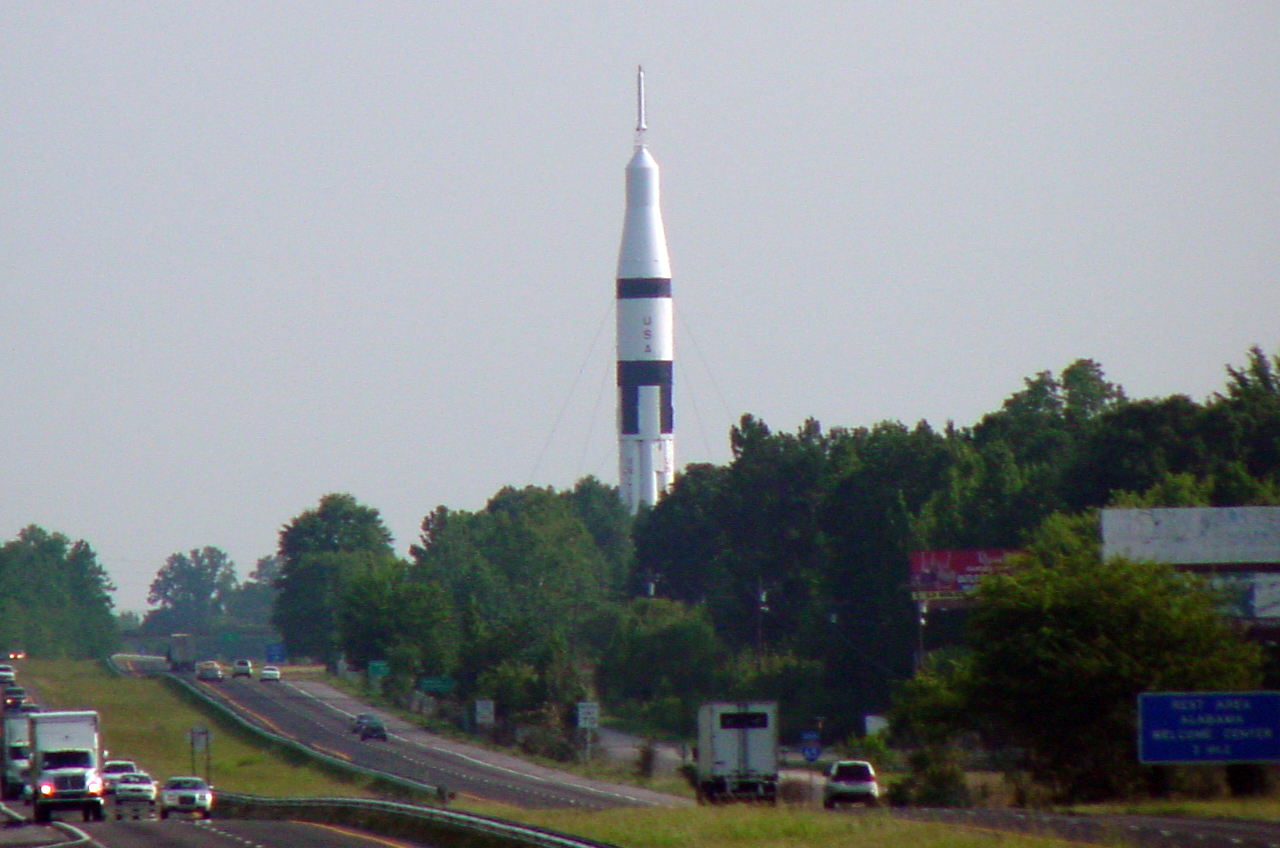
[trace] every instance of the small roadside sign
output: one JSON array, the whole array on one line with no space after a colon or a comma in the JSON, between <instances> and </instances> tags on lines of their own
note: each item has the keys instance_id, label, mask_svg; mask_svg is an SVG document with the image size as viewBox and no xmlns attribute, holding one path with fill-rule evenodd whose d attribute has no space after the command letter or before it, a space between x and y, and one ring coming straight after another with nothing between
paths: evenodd
<instances>
[{"instance_id":1,"label":"small roadside sign","mask_svg":"<svg viewBox=\"0 0 1280 848\"><path fill-rule=\"evenodd\" d=\"M193 751L201 751L208 747L211 738L211 734L208 728L198 725L191 728L187 734L188 739Z\"/></svg>"},{"instance_id":2,"label":"small roadside sign","mask_svg":"<svg viewBox=\"0 0 1280 848\"><path fill-rule=\"evenodd\" d=\"M491 699L479 699L475 701L475 722L478 727L491 727L495 725L495 702Z\"/></svg>"},{"instance_id":3,"label":"small roadside sign","mask_svg":"<svg viewBox=\"0 0 1280 848\"><path fill-rule=\"evenodd\" d=\"M804 759L808 762L815 762L821 756L822 750L818 731L802 731L800 750Z\"/></svg>"},{"instance_id":4,"label":"small roadside sign","mask_svg":"<svg viewBox=\"0 0 1280 848\"><path fill-rule=\"evenodd\" d=\"M1218 764L1280 762L1280 692L1199 692L1145 693L1139 694L1139 761L1145 764L1210 763Z\"/></svg>"},{"instance_id":5,"label":"small roadside sign","mask_svg":"<svg viewBox=\"0 0 1280 848\"><path fill-rule=\"evenodd\" d=\"M596 702L578 702L577 707L577 727L590 730L598 729L599 725L599 704Z\"/></svg>"},{"instance_id":6,"label":"small roadside sign","mask_svg":"<svg viewBox=\"0 0 1280 848\"><path fill-rule=\"evenodd\" d=\"M419 677L417 684L417 689L421 692L429 694L447 694L453 691L456 685L456 681L448 677Z\"/></svg>"}]
</instances>

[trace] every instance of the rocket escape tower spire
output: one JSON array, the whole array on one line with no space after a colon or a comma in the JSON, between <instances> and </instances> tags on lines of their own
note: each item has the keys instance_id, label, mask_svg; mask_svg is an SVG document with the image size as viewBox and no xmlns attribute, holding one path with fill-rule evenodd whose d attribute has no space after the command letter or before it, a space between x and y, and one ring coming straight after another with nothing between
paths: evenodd
<instances>
[{"instance_id":1,"label":"rocket escape tower spire","mask_svg":"<svg viewBox=\"0 0 1280 848\"><path fill-rule=\"evenodd\" d=\"M616 276L616 322L620 496L631 512L655 504L673 482L675 466L673 432L673 316L670 267L659 201L659 167L645 146L646 121L643 68L637 74L637 122L634 153L626 168L626 208Z\"/></svg>"}]
</instances>

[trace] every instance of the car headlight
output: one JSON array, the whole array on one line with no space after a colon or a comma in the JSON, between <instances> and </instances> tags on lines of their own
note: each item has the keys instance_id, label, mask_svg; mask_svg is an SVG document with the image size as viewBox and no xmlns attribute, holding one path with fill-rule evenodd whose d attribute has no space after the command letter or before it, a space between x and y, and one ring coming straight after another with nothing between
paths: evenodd
<instances>
[{"instance_id":1,"label":"car headlight","mask_svg":"<svg viewBox=\"0 0 1280 848\"><path fill-rule=\"evenodd\" d=\"M87 783L87 789L92 794L100 794L103 790L103 786L104 786L102 778L96 776L89 779Z\"/></svg>"},{"instance_id":2,"label":"car headlight","mask_svg":"<svg viewBox=\"0 0 1280 848\"><path fill-rule=\"evenodd\" d=\"M39 789L41 795L46 796L52 795L54 792L54 785L50 782L41 782Z\"/></svg>"}]
</instances>

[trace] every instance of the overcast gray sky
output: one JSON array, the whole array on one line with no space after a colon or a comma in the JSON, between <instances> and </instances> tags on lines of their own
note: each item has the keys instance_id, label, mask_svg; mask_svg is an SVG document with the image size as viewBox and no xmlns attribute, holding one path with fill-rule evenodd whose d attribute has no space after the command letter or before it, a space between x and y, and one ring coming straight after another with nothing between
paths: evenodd
<instances>
[{"instance_id":1,"label":"overcast gray sky","mask_svg":"<svg viewBox=\"0 0 1280 848\"><path fill-rule=\"evenodd\" d=\"M402 552L434 506L476 510L503 485L569 485L588 473L615 484L612 283L635 118L634 67L646 66L650 148L661 166L676 311L678 463L728 461L727 430L746 411L785 431L814 416L827 427L870 425L885 419L971 425L1038 372L1092 357L1133 397L1210 396L1253 344L1280 351L1280 2L909 2L151 3L124 3L3 3L0 21L0 539L31 523L90 541L118 584L117 607L143 610L148 585L169 554L211 544L229 552L245 576L275 545L279 528L330 491L344 491L381 510Z\"/></svg>"}]
</instances>

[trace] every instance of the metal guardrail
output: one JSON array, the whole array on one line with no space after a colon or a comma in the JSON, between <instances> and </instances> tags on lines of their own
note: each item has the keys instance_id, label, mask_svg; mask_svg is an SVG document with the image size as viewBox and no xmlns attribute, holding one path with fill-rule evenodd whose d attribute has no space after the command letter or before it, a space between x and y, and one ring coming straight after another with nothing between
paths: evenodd
<instances>
[{"instance_id":1,"label":"metal guardrail","mask_svg":"<svg viewBox=\"0 0 1280 848\"><path fill-rule=\"evenodd\" d=\"M500 819L436 807L426 807L380 800L332 798L292 799L269 798L235 793L220 792L216 795L214 812L217 817L285 819L351 826L390 837L411 839L443 848L618 848L611 844L568 835L541 828L523 825Z\"/></svg>"}]
</instances>

